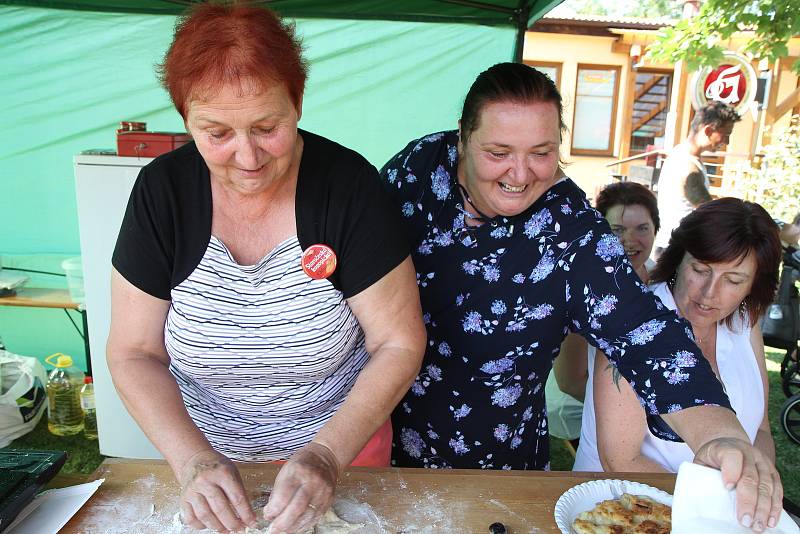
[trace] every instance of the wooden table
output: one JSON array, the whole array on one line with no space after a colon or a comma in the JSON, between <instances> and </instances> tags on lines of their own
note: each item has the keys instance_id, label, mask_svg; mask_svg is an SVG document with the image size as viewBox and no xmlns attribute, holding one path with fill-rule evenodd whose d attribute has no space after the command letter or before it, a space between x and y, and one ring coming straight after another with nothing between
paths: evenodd
<instances>
[{"instance_id":1,"label":"wooden table","mask_svg":"<svg viewBox=\"0 0 800 534\"><path fill-rule=\"evenodd\" d=\"M590 473L457 470L352 468L342 476L337 491L337 509L348 519L365 520L376 526L371 532L400 533L424 532L439 533L486 533L490 524L498 521L506 524L509 534L558 533L553 514L556 501L563 492L581 482L603 478L622 478L646 483L672 493L675 481L675 474L639 474L610 476ZM91 477L106 479L98 491L66 526L61 533L99 532L164 533L181 531L172 523L178 508L179 489L168 466L163 461L116 459L107 459ZM269 490L279 467L271 464L240 464L240 470L248 490L255 496Z\"/></svg>"},{"instance_id":2,"label":"wooden table","mask_svg":"<svg viewBox=\"0 0 800 534\"><path fill-rule=\"evenodd\" d=\"M86 359L87 375L92 375L88 327L85 307L81 304L72 301L68 289L23 287L16 290L16 295L0 297L0 306L25 307L50 308L63 309L78 333L83 338ZM82 319L82 332L69 314L69 309L78 311Z\"/></svg>"},{"instance_id":3,"label":"wooden table","mask_svg":"<svg viewBox=\"0 0 800 534\"><path fill-rule=\"evenodd\" d=\"M56 308L80 310L80 304L73 302L70 297L69 291L65 289L47 288L37 288L23 287L16 290L16 294L11 296L0 297L0 305L7 306L27 307Z\"/></svg>"}]
</instances>

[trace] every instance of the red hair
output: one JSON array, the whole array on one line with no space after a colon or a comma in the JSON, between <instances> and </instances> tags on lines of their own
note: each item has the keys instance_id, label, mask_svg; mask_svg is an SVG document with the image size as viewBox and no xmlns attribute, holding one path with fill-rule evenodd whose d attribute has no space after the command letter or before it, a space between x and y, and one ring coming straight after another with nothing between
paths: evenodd
<instances>
[{"instance_id":1,"label":"red hair","mask_svg":"<svg viewBox=\"0 0 800 534\"><path fill-rule=\"evenodd\" d=\"M301 55L302 49L299 39L295 37L294 25L283 21L274 13L266 8L243 5L224 5L204 3L191 8L177 22L173 41L166 54L163 63L157 66L159 78L180 114L186 119L188 104L192 98L204 95L214 95L226 85L238 86L243 92L251 88L262 89L277 83L284 83L295 106L301 102L307 76L307 65Z\"/></svg>"}]
</instances>

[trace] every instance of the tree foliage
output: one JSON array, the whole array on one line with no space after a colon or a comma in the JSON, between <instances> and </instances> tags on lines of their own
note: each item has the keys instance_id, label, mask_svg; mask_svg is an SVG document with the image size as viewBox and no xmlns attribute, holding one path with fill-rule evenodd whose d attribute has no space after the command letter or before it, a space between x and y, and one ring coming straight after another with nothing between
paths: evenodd
<instances>
[{"instance_id":1,"label":"tree foliage","mask_svg":"<svg viewBox=\"0 0 800 534\"><path fill-rule=\"evenodd\" d=\"M800 210L800 181L796 175L800 166L800 115L794 115L791 119L789 128L782 132L768 145L763 148L763 154L757 167L746 168L741 183L737 184L740 195L744 198L760 203L772 216L788 222L793 220Z\"/></svg>"},{"instance_id":2,"label":"tree foliage","mask_svg":"<svg viewBox=\"0 0 800 534\"><path fill-rule=\"evenodd\" d=\"M695 18L680 20L675 26L662 28L655 42L648 47L648 56L652 61L672 63L683 60L692 71L704 66L716 66L721 62L724 49L722 44L737 32L746 30L753 32L741 51L749 54L758 59L767 59L771 62L789 55L787 43L791 37L800 34L800 0L705 0ZM793 70L800 74L800 59L793 64Z\"/></svg>"}]
</instances>

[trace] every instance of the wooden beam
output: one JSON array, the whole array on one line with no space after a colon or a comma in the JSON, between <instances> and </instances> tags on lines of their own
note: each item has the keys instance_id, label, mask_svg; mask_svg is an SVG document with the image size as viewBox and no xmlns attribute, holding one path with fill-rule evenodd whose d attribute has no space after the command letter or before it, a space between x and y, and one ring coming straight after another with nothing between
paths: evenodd
<instances>
[{"instance_id":1,"label":"wooden beam","mask_svg":"<svg viewBox=\"0 0 800 534\"><path fill-rule=\"evenodd\" d=\"M800 114L800 104L799 104L791 111L792 115L795 115ZM800 77L798 77L796 83L796 87L799 88L800 88Z\"/></svg>"},{"instance_id":2,"label":"wooden beam","mask_svg":"<svg viewBox=\"0 0 800 534\"><path fill-rule=\"evenodd\" d=\"M632 130L634 132L642 126L651 120L666 108L666 101L664 101L646 115L635 124L633 125Z\"/></svg>"},{"instance_id":3,"label":"wooden beam","mask_svg":"<svg viewBox=\"0 0 800 534\"><path fill-rule=\"evenodd\" d=\"M673 88L671 96L671 101L670 112L675 111L675 124L671 144L665 146L671 147L680 143L686 135L688 128L684 128L683 119L686 112L687 108L691 108L690 98L687 100L687 89L691 75L686 66L685 62L680 61L675 64ZM675 86L677 82L678 87Z\"/></svg>"},{"instance_id":4,"label":"wooden beam","mask_svg":"<svg viewBox=\"0 0 800 534\"><path fill-rule=\"evenodd\" d=\"M635 100L639 99L643 96L653 87L665 76L656 74L649 80L643 84L642 88L637 91L635 95Z\"/></svg>"},{"instance_id":5,"label":"wooden beam","mask_svg":"<svg viewBox=\"0 0 800 534\"><path fill-rule=\"evenodd\" d=\"M621 40L616 40L611 43L611 53L620 53L628 55L632 46L631 44L622 42Z\"/></svg>"},{"instance_id":6,"label":"wooden beam","mask_svg":"<svg viewBox=\"0 0 800 534\"><path fill-rule=\"evenodd\" d=\"M790 70L792 66L800 57L800 56L785 56L781 59L780 70L784 71L786 70Z\"/></svg>"},{"instance_id":7,"label":"wooden beam","mask_svg":"<svg viewBox=\"0 0 800 534\"><path fill-rule=\"evenodd\" d=\"M536 23L529 30L536 33L546 33L569 34L586 36L613 37L617 36L606 28L601 28L590 26L583 26L579 27L574 25L560 24L554 24L540 25Z\"/></svg>"},{"instance_id":8,"label":"wooden beam","mask_svg":"<svg viewBox=\"0 0 800 534\"><path fill-rule=\"evenodd\" d=\"M761 135L760 146L765 146L771 144L772 126L777 118L774 114L778 107L777 101L779 88L780 74L780 66L784 63L781 57L771 69L771 80L769 86L769 93L767 101L766 112L764 116L763 127Z\"/></svg>"},{"instance_id":9,"label":"wooden beam","mask_svg":"<svg viewBox=\"0 0 800 534\"><path fill-rule=\"evenodd\" d=\"M633 109L635 101L633 97L635 91L636 79L636 71L632 69L630 61L628 61L625 66L626 82L622 103L625 107L623 108L622 127L619 149L617 156L621 158L629 156L632 131L631 126L633 118ZM619 168L621 173L627 174L629 165L625 164Z\"/></svg>"},{"instance_id":10,"label":"wooden beam","mask_svg":"<svg viewBox=\"0 0 800 534\"><path fill-rule=\"evenodd\" d=\"M784 115L798 105L800 105L800 86L791 93L779 104L772 110L768 111L768 112L773 123L778 120Z\"/></svg>"}]
</instances>

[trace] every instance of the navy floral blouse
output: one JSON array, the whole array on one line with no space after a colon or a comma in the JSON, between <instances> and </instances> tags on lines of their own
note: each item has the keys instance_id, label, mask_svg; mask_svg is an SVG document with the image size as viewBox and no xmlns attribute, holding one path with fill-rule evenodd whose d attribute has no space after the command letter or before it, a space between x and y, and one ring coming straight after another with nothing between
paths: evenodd
<instances>
[{"instance_id":1,"label":"navy floral blouse","mask_svg":"<svg viewBox=\"0 0 800 534\"><path fill-rule=\"evenodd\" d=\"M412 142L386 164L380 173L403 215L410 240L429 342L420 374L392 415L394 434L392 465L411 467L513 469L549 469L549 447L544 384L564 336L570 330L581 334L603 351L633 387L646 409L651 430L666 439L678 440L658 415L701 404L730 406L719 382L691 339L689 325L666 308L640 283L620 244L601 215L589 206L583 193L568 177L557 183L526 211L513 217L498 216L479 227L466 226L464 205L457 183L457 132L448 130Z\"/></svg>"}]
</instances>

